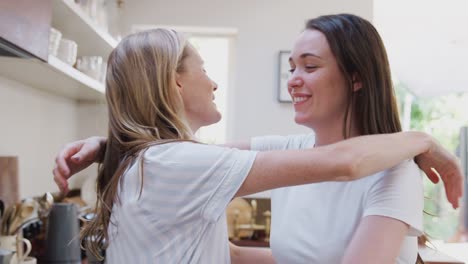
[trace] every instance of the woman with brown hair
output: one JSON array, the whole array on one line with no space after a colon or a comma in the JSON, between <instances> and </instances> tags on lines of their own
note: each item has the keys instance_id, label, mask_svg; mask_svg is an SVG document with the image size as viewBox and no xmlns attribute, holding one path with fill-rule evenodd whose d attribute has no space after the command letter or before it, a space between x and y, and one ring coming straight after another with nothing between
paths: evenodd
<instances>
[{"instance_id":1,"label":"woman with brown hair","mask_svg":"<svg viewBox=\"0 0 468 264\"><path fill-rule=\"evenodd\" d=\"M57 184L66 191L66 179L95 160L102 159L99 149L105 149L98 178L97 218L84 230L84 237L98 237L88 247L97 252L99 246L106 242L106 262L111 263L186 263L273 262L270 252L228 247L225 208L232 198L275 188L305 184L309 185L276 189L273 193L272 249L276 260L281 263L384 263L393 261L400 254L399 247L411 226L416 233L420 228L417 222L420 188L416 166L408 160L417 155L419 165L434 181L437 177L430 168L437 169L444 181L449 199L455 207L462 192L461 173L455 158L425 134L416 132L396 132L400 130L393 99L387 64L372 71L373 63L386 63L385 52L376 32L371 35L361 30L368 28L367 21L347 14L314 19L296 42L291 58L292 74L289 85L296 113L295 122L315 129L315 135L254 138L251 143L230 144L230 148L197 143L193 135L199 128L219 121L221 117L212 101L217 86L204 73L202 60L194 49L173 31L157 30L130 35L121 42L109 57L106 84L106 96L109 112L109 137L104 148L105 138L92 138L67 145L57 158L54 173ZM339 29L351 30L343 40L351 42L348 46L328 36ZM357 104L372 104L363 108L374 118L360 117ZM418 199L406 205L402 204L408 192ZM356 36L364 38L358 45L356 54L351 53ZM292 207L287 202L296 197L307 198L293 201L301 204L301 208ZM333 213L344 209L348 212L342 218ZM387 85L384 92L376 94L381 85ZM369 62L361 55L376 56ZM263 150L258 152L238 149ZM302 229L309 223L310 229ZM291 231L285 238L285 230Z\"/></svg>"},{"instance_id":2,"label":"woman with brown hair","mask_svg":"<svg viewBox=\"0 0 468 264\"><path fill-rule=\"evenodd\" d=\"M417 254L417 236L422 234L423 193L422 182L417 165L412 160L403 162L392 168L352 182L327 182L272 190L272 209L271 248L275 260L279 263L415 263ZM395 133L401 131L397 106L392 83L389 64L383 43L378 33L371 23L359 17L348 14L321 16L308 21L305 29L295 42L290 59L291 71L288 87L295 108L295 122L312 129L314 134L299 136L253 138L250 149L261 151L296 149L326 146L346 139L364 135ZM396 143L392 148L401 148Z\"/></svg>"}]
</instances>

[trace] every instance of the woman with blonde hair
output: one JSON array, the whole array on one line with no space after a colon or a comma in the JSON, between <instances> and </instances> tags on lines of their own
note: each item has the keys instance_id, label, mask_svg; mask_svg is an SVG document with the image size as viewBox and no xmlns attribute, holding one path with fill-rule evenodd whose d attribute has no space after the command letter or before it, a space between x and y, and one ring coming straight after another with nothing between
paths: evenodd
<instances>
[{"instance_id":1,"label":"woman with blonde hair","mask_svg":"<svg viewBox=\"0 0 468 264\"><path fill-rule=\"evenodd\" d=\"M456 160L435 141L424 133L410 132L356 137L332 144L301 150L279 150L258 152L239 149L251 147L241 144L233 144L224 147L198 143L194 135L199 128L219 121L221 116L212 100L217 86L205 73L202 60L194 48L174 31L159 29L133 34L123 39L109 57L106 81L106 97L109 115L109 132L107 140L96 137L66 145L56 160L57 166L54 170L54 178L63 191L67 190L66 179L96 160L101 161L97 184L98 201L96 207L96 217L83 231L85 246L95 253L104 246L107 263L223 263L253 261L272 262L269 251L241 250L228 244L225 210L231 198L275 188L328 181L351 181L378 172L418 155L419 165L432 179L436 179L430 168L434 167L441 175L447 188L447 194L455 207L461 192L461 173Z\"/></svg>"}]
</instances>

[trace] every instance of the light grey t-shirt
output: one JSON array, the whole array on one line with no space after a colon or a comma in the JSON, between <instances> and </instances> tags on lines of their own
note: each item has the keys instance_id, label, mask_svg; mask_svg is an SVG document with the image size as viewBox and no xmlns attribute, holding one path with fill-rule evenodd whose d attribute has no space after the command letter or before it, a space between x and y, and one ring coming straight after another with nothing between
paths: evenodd
<instances>
[{"instance_id":1,"label":"light grey t-shirt","mask_svg":"<svg viewBox=\"0 0 468 264\"><path fill-rule=\"evenodd\" d=\"M110 240L106 253L106 262L114 264L123 263L196 263L207 264L230 263L230 259L225 211L227 205L240 187L251 168L257 152L239 150L187 142L179 142L153 146L144 153L144 163L137 162L127 170L119 187L120 203L115 203L112 209L111 223L108 228ZM144 187L140 195L140 186ZM143 182L140 173L143 172Z\"/></svg>"},{"instance_id":2,"label":"light grey t-shirt","mask_svg":"<svg viewBox=\"0 0 468 264\"><path fill-rule=\"evenodd\" d=\"M358 180L345 182L327 182L273 189L271 196L272 208L272 215L270 244L275 261L282 264L340 263L347 247L362 218L371 215L385 216L399 220L409 225L410 229L402 244L396 263L401 264L415 264L417 252L417 236L422 234L423 192L421 175L415 163L411 160L403 162L392 168ZM315 141L314 135L279 136L270 136L254 138L251 143L251 149L260 151L313 148Z\"/></svg>"}]
</instances>

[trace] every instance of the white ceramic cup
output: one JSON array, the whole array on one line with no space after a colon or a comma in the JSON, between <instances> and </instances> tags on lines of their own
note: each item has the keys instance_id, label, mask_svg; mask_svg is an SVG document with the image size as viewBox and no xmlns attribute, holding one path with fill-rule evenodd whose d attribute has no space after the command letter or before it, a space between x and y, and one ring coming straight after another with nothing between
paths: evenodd
<instances>
[{"instance_id":1,"label":"white ceramic cup","mask_svg":"<svg viewBox=\"0 0 468 264\"><path fill-rule=\"evenodd\" d=\"M15 235L11 235L9 236L0 236L0 248L15 252L14 256L13 257L11 263L21 263L30 253L32 248L31 244L29 240ZM26 247L26 249L23 253L23 242ZM20 252L16 252L18 251L18 248Z\"/></svg>"},{"instance_id":2,"label":"white ceramic cup","mask_svg":"<svg viewBox=\"0 0 468 264\"><path fill-rule=\"evenodd\" d=\"M77 43L74 41L68 39L62 38L60 41L59 47L57 53L57 57L61 60L72 66L73 65L75 64L77 56Z\"/></svg>"},{"instance_id":3,"label":"white ceramic cup","mask_svg":"<svg viewBox=\"0 0 468 264\"><path fill-rule=\"evenodd\" d=\"M21 264L35 264L37 263L37 259L34 257L26 257Z\"/></svg>"},{"instance_id":4,"label":"white ceramic cup","mask_svg":"<svg viewBox=\"0 0 468 264\"><path fill-rule=\"evenodd\" d=\"M57 56L58 49L60 44L60 40L62 39L62 33L56 29L51 27L50 29L49 42L49 54L54 55L52 56Z\"/></svg>"},{"instance_id":5,"label":"white ceramic cup","mask_svg":"<svg viewBox=\"0 0 468 264\"><path fill-rule=\"evenodd\" d=\"M34 257L28 257L30 256L23 258L24 259L18 261L17 255L15 254L11 260L10 264L37 264L37 259Z\"/></svg>"},{"instance_id":6,"label":"white ceramic cup","mask_svg":"<svg viewBox=\"0 0 468 264\"><path fill-rule=\"evenodd\" d=\"M102 79L101 74L102 76L103 67L101 66L105 63L103 63L103 58L99 56L82 56L82 57L78 59L76 64L76 68L87 75L99 81Z\"/></svg>"}]
</instances>

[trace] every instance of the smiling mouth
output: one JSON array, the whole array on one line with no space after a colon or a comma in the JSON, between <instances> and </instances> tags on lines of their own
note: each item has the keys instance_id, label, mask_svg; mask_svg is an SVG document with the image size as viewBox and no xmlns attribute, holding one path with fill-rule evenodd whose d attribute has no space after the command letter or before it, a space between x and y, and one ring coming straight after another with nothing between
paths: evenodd
<instances>
[{"instance_id":1,"label":"smiling mouth","mask_svg":"<svg viewBox=\"0 0 468 264\"><path fill-rule=\"evenodd\" d=\"M293 100L293 104L296 105L304 102L308 100L311 97L301 96L295 96L291 99Z\"/></svg>"}]
</instances>

